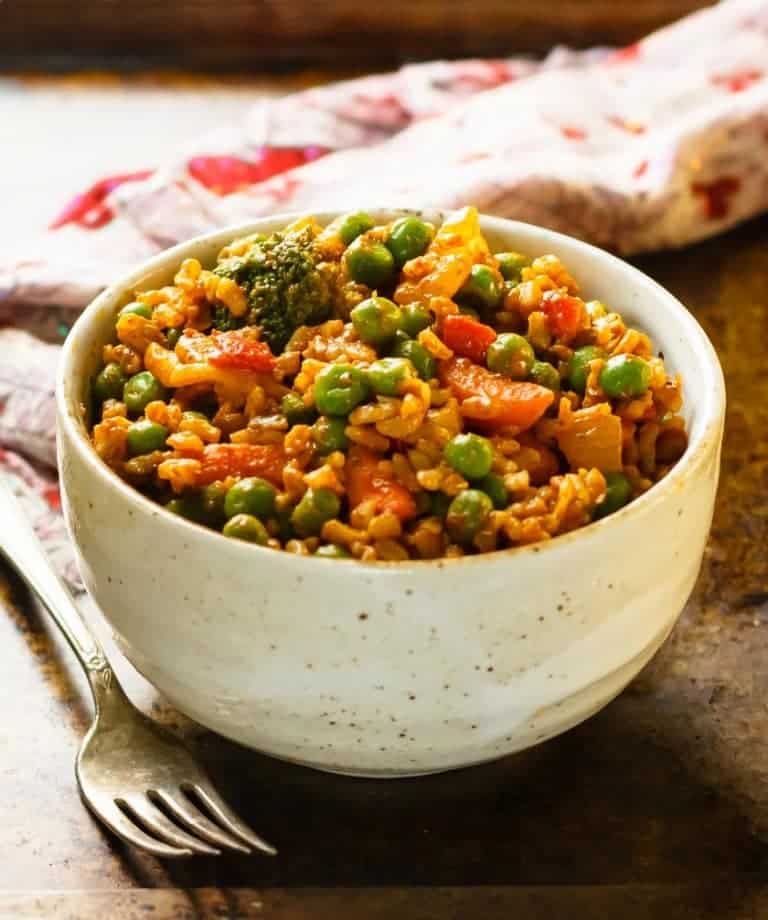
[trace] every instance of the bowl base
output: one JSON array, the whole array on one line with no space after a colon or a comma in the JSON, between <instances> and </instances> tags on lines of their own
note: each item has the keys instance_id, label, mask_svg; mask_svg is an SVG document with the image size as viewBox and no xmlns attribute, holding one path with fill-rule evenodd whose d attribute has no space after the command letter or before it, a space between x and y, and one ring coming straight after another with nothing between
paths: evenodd
<instances>
[{"instance_id":1,"label":"bowl base","mask_svg":"<svg viewBox=\"0 0 768 920\"><path fill-rule=\"evenodd\" d=\"M558 705L539 710L534 716L539 724L535 742L523 737L518 746L493 755L459 763L420 770L399 769L369 770L296 758L248 744L239 738L229 735L230 739L273 759L322 772L351 778L385 780L415 778L483 765L539 745L575 727L600 711L622 692L653 657L670 634L676 620L673 616L649 643L637 654L623 665L591 684ZM205 719L169 696L169 700L182 712L205 726ZM206 727L226 737L227 733L208 724Z\"/></svg>"}]
</instances>

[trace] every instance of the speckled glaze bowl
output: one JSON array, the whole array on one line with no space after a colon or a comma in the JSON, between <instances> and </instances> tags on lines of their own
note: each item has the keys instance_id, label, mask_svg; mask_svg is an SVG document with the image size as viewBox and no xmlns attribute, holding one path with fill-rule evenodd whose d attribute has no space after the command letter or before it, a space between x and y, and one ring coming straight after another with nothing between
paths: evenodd
<instances>
[{"instance_id":1,"label":"speckled glaze bowl","mask_svg":"<svg viewBox=\"0 0 768 920\"><path fill-rule=\"evenodd\" d=\"M282 228L291 216L280 216L200 237L164 252L104 292L80 317L65 344L58 382L59 447L65 511L87 588L111 625L126 656L180 710L216 732L264 752L321 769L364 776L395 777L456 768L503 756L565 731L597 711L623 689L661 645L681 611L696 580L710 524L718 475L724 411L724 385L717 357L697 322L672 295L628 264L577 240L529 225L485 217L481 224L493 248L559 254L589 297L602 299L652 335L671 369L683 373L690 448L670 474L644 496L609 518L543 544L455 560L375 564L301 557L227 539L165 511L120 480L96 455L88 440L81 406L104 344L113 336L115 313L135 291L167 284L183 258L193 256L210 265L221 246L239 234ZM382 220L403 212L373 211Z\"/></svg>"}]
</instances>

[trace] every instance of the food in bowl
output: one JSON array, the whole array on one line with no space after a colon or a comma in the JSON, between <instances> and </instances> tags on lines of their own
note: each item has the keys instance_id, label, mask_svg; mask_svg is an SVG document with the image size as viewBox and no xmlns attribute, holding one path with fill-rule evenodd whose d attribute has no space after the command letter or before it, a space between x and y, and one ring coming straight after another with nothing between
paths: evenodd
<instances>
[{"instance_id":1,"label":"food in bowl","mask_svg":"<svg viewBox=\"0 0 768 920\"><path fill-rule=\"evenodd\" d=\"M90 436L93 418L82 411L105 344L115 343L115 317L130 293L171 286L182 261L190 257L212 268L221 249L237 237L283 230L294 217L278 215L206 234L157 255L116 280L80 315L63 346L57 378L57 421L62 504L85 585L127 658L180 711L210 729L257 750L322 769L367 776L402 776L468 766L521 750L568 729L599 710L641 670L668 635L690 595L701 564L717 487L726 395L716 353L693 315L671 294L625 261L570 237L527 224L480 215L480 227L493 252L553 253L577 272L587 296L619 307L628 324L644 329L691 388L682 410L690 443L682 457L652 489L603 521L537 544L432 561L347 562L266 550L170 514L115 474L95 453ZM389 224L409 213L383 208L370 212L377 224ZM439 227L447 216L431 210L419 215ZM339 211L318 214L323 227L338 218Z\"/></svg>"},{"instance_id":2,"label":"food in bowl","mask_svg":"<svg viewBox=\"0 0 768 920\"><path fill-rule=\"evenodd\" d=\"M224 246L211 270L192 257L180 263L172 285L138 293L116 315L115 341L103 348L103 365L93 380L95 423L90 434L96 451L121 477L169 510L231 537L305 555L387 561L454 557L538 542L580 528L621 508L664 476L687 448L680 377L669 373L649 338L600 301L583 301L570 267L549 253L490 252L475 209L468 206L435 227L413 214L379 225L363 211L340 216L324 227L308 216L276 233L247 235Z\"/></svg>"}]
</instances>

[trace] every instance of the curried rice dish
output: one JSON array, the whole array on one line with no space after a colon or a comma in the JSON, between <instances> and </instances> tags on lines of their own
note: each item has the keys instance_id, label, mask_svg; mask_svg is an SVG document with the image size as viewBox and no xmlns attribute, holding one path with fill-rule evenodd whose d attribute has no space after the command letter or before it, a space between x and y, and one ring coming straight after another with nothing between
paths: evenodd
<instances>
[{"instance_id":1,"label":"curried rice dish","mask_svg":"<svg viewBox=\"0 0 768 920\"><path fill-rule=\"evenodd\" d=\"M380 226L364 212L347 213L323 228L310 216L268 236L253 234L227 244L210 271L193 258L182 262L171 286L139 293L116 315L115 342L104 347L102 367L92 382L93 444L100 457L120 476L166 509L231 537L303 555L390 561L456 557L541 541L577 529L624 506L657 482L686 451L680 377L669 374L647 335L627 326L620 315L598 300L584 301L570 269L552 254L489 251L475 208L466 207L435 227L413 214Z\"/></svg>"}]
</instances>

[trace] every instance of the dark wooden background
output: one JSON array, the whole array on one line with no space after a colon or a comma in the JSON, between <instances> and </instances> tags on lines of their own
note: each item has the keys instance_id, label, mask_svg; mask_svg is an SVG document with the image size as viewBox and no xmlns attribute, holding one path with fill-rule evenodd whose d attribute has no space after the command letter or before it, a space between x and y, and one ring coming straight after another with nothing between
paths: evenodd
<instances>
[{"instance_id":1,"label":"dark wooden background","mask_svg":"<svg viewBox=\"0 0 768 920\"><path fill-rule=\"evenodd\" d=\"M644 0L622 4L619 0L561 0L544 4L529 0L250 0L54 0L0 0L0 70L35 67L52 71L95 65L128 69L167 65L185 68L246 71L311 64L372 68L405 60L528 52L540 53L559 43L580 47L596 44L625 44L708 3L703 0Z\"/></svg>"}]
</instances>

